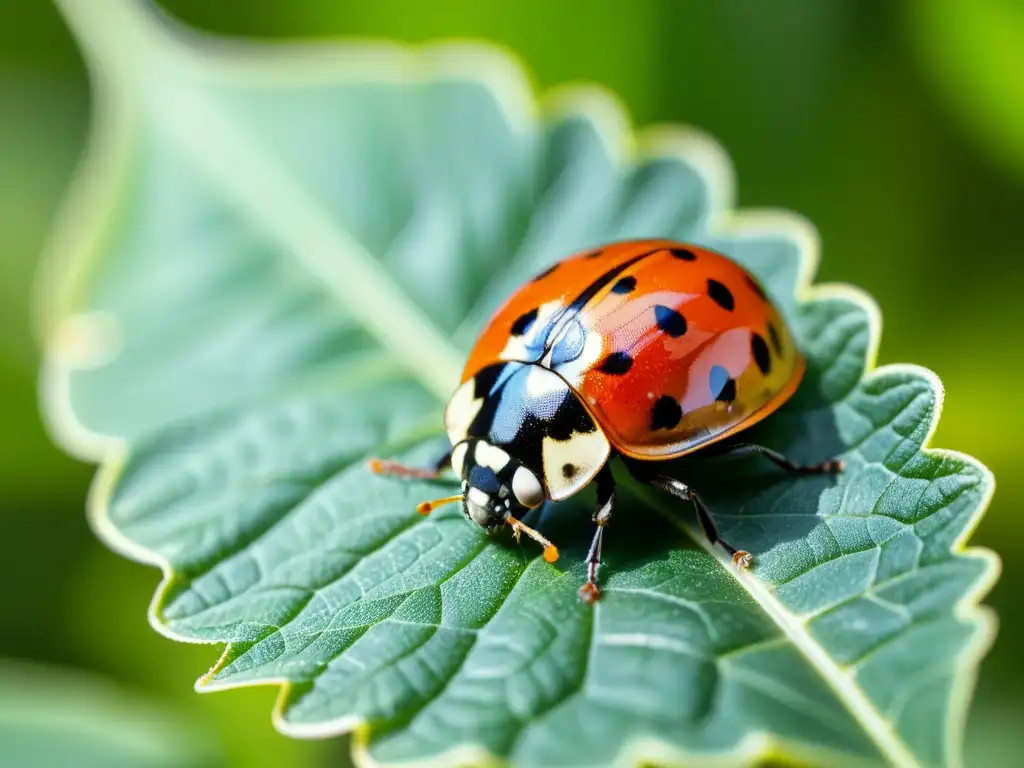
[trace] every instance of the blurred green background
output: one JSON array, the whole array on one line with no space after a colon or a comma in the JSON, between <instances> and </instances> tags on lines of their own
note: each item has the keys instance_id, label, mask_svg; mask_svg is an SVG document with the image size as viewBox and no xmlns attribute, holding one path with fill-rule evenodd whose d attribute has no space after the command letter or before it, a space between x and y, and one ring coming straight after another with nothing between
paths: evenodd
<instances>
[{"instance_id":1,"label":"blurred green background","mask_svg":"<svg viewBox=\"0 0 1024 768\"><path fill-rule=\"evenodd\" d=\"M617 92L639 124L668 121L690 122L717 137L730 152L738 173L740 205L791 208L817 224L824 246L819 279L853 282L867 289L881 305L886 320L880 362L913 361L937 371L947 387L946 408L934 445L961 449L989 464L998 479L996 499L973 541L998 550L1006 573L988 600L1000 613L1000 638L983 666L968 733L968 766L1016 765L1024 739L1024 619L1014 611L1024 594L1024 473L1017 473L1016 436L1024 427L1024 411L1015 386L1024 373L1018 337L1024 318L1024 4L1015 0L773 0L521 0L509 4L468 0L303 0L287 3L264 0L165 0L164 7L193 25L218 32L263 38L389 37L416 42L441 37L483 37L520 53L541 88L572 80L595 80ZM344 764L344 744L293 742L275 733L268 722L275 691L265 688L199 696L191 683L214 662L217 649L175 644L150 630L144 612L160 575L106 551L87 529L82 505L92 471L52 448L37 417L35 380L39 361L28 323L34 265L86 137L89 115L88 85L80 58L54 6L34 1L0 3L0 617L0 656L95 673L116 690L172 716L182 743L205 745L189 759L241 766Z\"/></svg>"}]
</instances>

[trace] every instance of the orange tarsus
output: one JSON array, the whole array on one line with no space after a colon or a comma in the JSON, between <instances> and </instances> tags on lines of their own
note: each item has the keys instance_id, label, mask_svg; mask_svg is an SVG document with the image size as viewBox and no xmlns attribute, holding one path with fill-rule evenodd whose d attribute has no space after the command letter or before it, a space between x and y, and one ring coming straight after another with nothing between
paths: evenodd
<instances>
[{"instance_id":1,"label":"orange tarsus","mask_svg":"<svg viewBox=\"0 0 1024 768\"><path fill-rule=\"evenodd\" d=\"M407 467L399 462L372 457L367 460L367 468L372 472L379 475L389 475L413 479L434 479L440 476L439 471ZM416 510L420 515L427 515L439 506L461 500L462 495L455 495L430 501L424 501L417 505Z\"/></svg>"},{"instance_id":2,"label":"orange tarsus","mask_svg":"<svg viewBox=\"0 0 1024 768\"><path fill-rule=\"evenodd\" d=\"M452 495L454 496L445 497L434 500L421 502L417 505L416 510L420 515L427 515L435 509L446 504L463 500L461 495Z\"/></svg>"},{"instance_id":3,"label":"orange tarsus","mask_svg":"<svg viewBox=\"0 0 1024 768\"><path fill-rule=\"evenodd\" d=\"M594 604L600 597L601 593L597 585L592 582L587 582L579 589L579 595L583 602L589 605Z\"/></svg>"},{"instance_id":4,"label":"orange tarsus","mask_svg":"<svg viewBox=\"0 0 1024 768\"><path fill-rule=\"evenodd\" d=\"M512 528L514 534L518 542L520 533L525 533L530 537L542 545L544 560L549 563L553 563L558 560L559 555L557 547L541 534L510 515L506 517L506 521Z\"/></svg>"},{"instance_id":5,"label":"orange tarsus","mask_svg":"<svg viewBox=\"0 0 1024 768\"><path fill-rule=\"evenodd\" d=\"M748 569L750 566L753 558L749 552L742 550L738 550L732 554L732 561L737 568L744 570Z\"/></svg>"},{"instance_id":6,"label":"orange tarsus","mask_svg":"<svg viewBox=\"0 0 1024 768\"><path fill-rule=\"evenodd\" d=\"M383 475L389 475L417 479L434 479L439 476L439 472L430 470L408 467L398 462L374 457L367 460L367 466L370 471L376 474Z\"/></svg>"}]
</instances>

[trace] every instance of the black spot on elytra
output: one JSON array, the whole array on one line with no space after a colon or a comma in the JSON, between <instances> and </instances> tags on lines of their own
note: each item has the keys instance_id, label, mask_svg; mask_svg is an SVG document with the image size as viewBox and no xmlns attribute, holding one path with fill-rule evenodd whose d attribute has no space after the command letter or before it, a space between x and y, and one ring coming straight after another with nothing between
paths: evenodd
<instances>
[{"instance_id":1,"label":"black spot on elytra","mask_svg":"<svg viewBox=\"0 0 1024 768\"><path fill-rule=\"evenodd\" d=\"M621 278L612 286L611 291L617 294L627 294L634 290L636 286L636 279L632 276L626 276Z\"/></svg>"},{"instance_id":2,"label":"black spot on elytra","mask_svg":"<svg viewBox=\"0 0 1024 768\"><path fill-rule=\"evenodd\" d=\"M721 307L728 311L733 311L735 304L733 296L729 289L722 283L713 279L708 279L707 287L709 296Z\"/></svg>"},{"instance_id":3,"label":"black spot on elytra","mask_svg":"<svg viewBox=\"0 0 1024 768\"><path fill-rule=\"evenodd\" d=\"M622 375L628 372L631 368L633 363L633 359L628 353L619 351L611 353L603 360L597 369L604 373L614 375Z\"/></svg>"},{"instance_id":4,"label":"black spot on elytra","mask_svg":"<svg viewBox=\"0 0 1024 768\"><path fill-rule=\"evenodd\" d=\"M736 397L736 383L735 379L729 378L721 389L716 397L716 401L727 402L733 402Z\"/></svg>"},{"instance_id":5,"label":"black spot on elytra","mask_svg":"<svg viewBox=\"0 0 1024 768\"><path fill-rule=\"evenodd\" d=\"M678 425L682 418L682 410L678 402L673 398L667 395L658 398L651 410L651 430L667 429L671 429Z\"/></svg>"},{"instance_id":6,"label":"black spot on elytra","mask_svg":"<svg viewBox=\"0 0 1024 768\"><path fill-rule=\"evenodd\" d=\"M656 305L654 308L656 321L660 330L673 338L681 336L686 333L687 325L685 318L678 312L670 308L663 305Z\"/></svg>"},{"instance_id":7,"label":"black spot on elytra","mask_svg":"<svg viewBox=\"0 0 1024 768\"><path fill-rule=\"evenodd\" d=\"M781 339L773 322L769 322L768 327L768 333L771 344L777 355L782 355L782 348Z\"/></svg>"},{"instance_id":8,"label":"black spot on elytra","mask_svg":"<svg viewBox=\"0 0 1024 768\"><path fill-rule=\"evenodd\" d=\"M523 314L515 320L510 329L511 336L521 336L528 331L537 318L539 309L535 308Z\"/></svg>"},{"instance_id":9,"label":"black spot on elytra","mask_svg":"<svg viewBox=\"0 0 1024 768\"><path fill-rule=\"evenodd\" d=\"M753 333L751 345L753 356L758 367L764 375L769 374L771 367L771 361L770 352L767 343L761 335Z\"/></svg>"},{"instance_id":10,"label":"black spot on elytra","mask_svg":"<svg viewBox=\"0 0 1024 768\"><path fill-rule=\"evenodd\" d=\"M532 280L534 282L541 280L551 274L558 266L557 262L551 265L534 276Z\"/></svg>"},{"instance_id":11,"label":"black spot on elytra","mask_svg":"<svg viewBox=\"0 0 1024 768\"><path fill-rule=\"evenodd\" d=\"M683 248L670 249L670 253L676 258L685 261L695 261L697 257L691 250Z\"/></svg>"},{"instance_id":12,"label":"black spot on elytra","mask_svg":"<svg viewBox=\"0 0 1024 768\"><path fill-rule=\"evenodd\" d=\"M577 471L576 466L570 463L567 463L562 465L562 474L565 479L570 479L575 476Z\"/></svg>"},{"instance_id":13,"label":"black spot on elytra","mask_svg":"<svg viewBox=\"0 0 1024 768\"><path fill-rule=\"evenodd\" d=\"M724 366L718 365L713 365L709 373L709 390L715 396L716 400L724 402L731 402L735 400L736 394L736 384L735 380L731 378L728 371Z\"/></svg>"},{"instance_id":14,"label":"black spot on elytra","mask_svg":"<svg viewBox=\"0 0 1024 768\"><path fill-rule=\"evenodd\" d=\"M647 257L650 253L646 253L634 257L610 269L592 282L587 288L576 297L566 310L570 312L578 312L604 287L613 281L635 263Z\"/></svg>"},{"instance_id":15,"label":"black spot on elytra","mask_svg":"<svg viewBox=\"0 0 1024 768\"><path fill-rule=\"evenodd\" d=\"M763 300L767 302L768 298L765 292L758 282L751 276L748 274L744 276L748 286Z\"/></svg>"}]
</instances>

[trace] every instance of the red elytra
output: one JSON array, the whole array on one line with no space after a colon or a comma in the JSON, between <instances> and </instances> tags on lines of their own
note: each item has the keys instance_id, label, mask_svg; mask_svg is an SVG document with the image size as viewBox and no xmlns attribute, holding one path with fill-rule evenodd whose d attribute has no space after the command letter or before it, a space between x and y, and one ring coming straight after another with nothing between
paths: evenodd
<instances>
[{"instance_id":1,"label":"red elytra","mask_svg":"<svg viewBox=\"0 0 1024 768\"><path fill-rule=\"evenodd\" d=\"M567 258L541 273L511 296L490 320L471 352L462 375L463 383L495 361L512 359L536 362L536 350L508 348L516 322L539 308L544 308L530 329L538 328L542 317L564 311L587 287L601 286L576 314L591 343L578 358L550 366L578 394L617 452L638 459L666 459L680 456L755 424L782 405L798 387L806 365L783 318L754 277L735 262L711 250L670 241L644 240L612 245ZM678 421L673 406L663 405L660 421L651 414L662 397L680 405Z\"/></svg>"}]
</instances>

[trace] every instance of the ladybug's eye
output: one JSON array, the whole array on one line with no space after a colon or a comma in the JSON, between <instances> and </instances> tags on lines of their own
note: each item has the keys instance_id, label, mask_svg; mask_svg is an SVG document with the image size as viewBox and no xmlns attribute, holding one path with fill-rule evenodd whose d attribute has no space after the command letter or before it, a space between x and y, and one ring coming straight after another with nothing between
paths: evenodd
<instances>
[{"instance_id":1,"label":"ladybug's eye","mask_svg":"<svg viewBox=\"0 0 1024 768\"><path fill-rule=\"evenodd\" d=\"M539 506L545 498L542 486L534 474L521 465L516 470L512 479L512 490L516 499L521 505L531 508Z\"/></svg>"}]
</instances>

